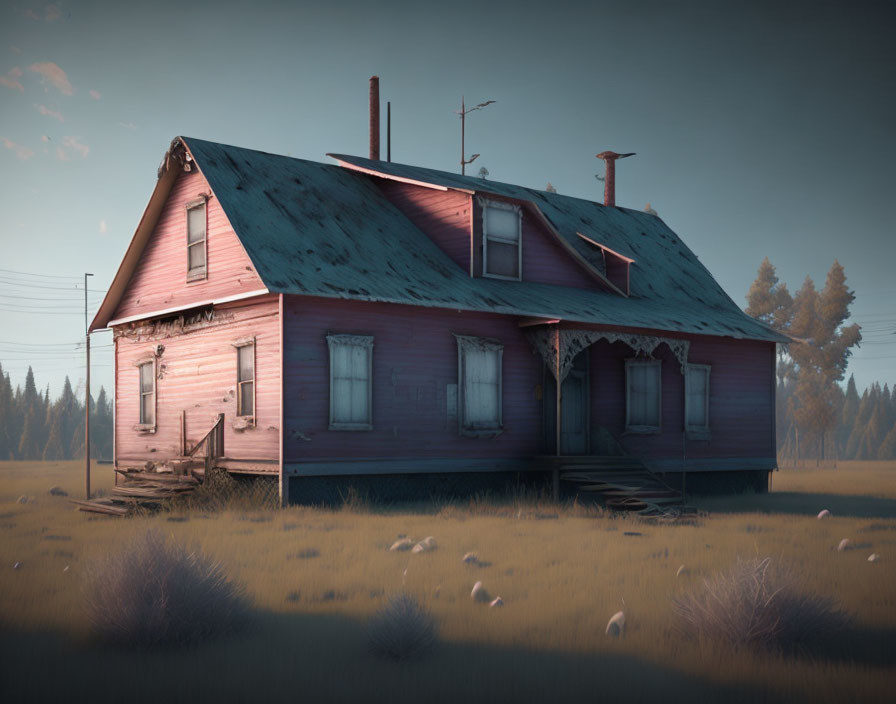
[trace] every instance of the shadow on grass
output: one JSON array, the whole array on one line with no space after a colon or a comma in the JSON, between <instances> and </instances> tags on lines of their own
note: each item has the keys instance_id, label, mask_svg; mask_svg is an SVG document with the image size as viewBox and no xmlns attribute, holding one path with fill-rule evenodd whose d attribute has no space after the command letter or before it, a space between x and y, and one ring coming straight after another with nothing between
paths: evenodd
<instances>
[{"instance_id":1,"label":"shadow on grass","mask_svg":"<svg viewBox=\"0 0 896 704\"><path fill-rule=\"evenodd\" d=\"M828 509L835 516L862 518L896 518L896 499L883 498L870 496L855 496L827 493L773 492L766 494L746 494L711 497L694 497L692 501L698 508L714 512L739 513L749 513L753 512L815 516L823 509Z\"/></svg>"},{"instance_id":2,"label":"shadow on grass","mask_svg":"<svg viewBox=\"0 0 896 704\"><path fill-rule=\"evenodd\" d=\"M379 660L367 651L363 624L336 614L257 614L252 629L243 635L184 650L121 652L63 638L57 634L7 631L0 633L0 698L5 702L34 701L120 701L126 692L129 703L150 702L312 701L455 702L605 701L722 702L776 701L774 690L756 685L721 685L628 655L607 653L588 655L507 647L441 642L422 660L398 664ZM485 611L484 619L496 615Z\"/></svg>"}]
</instances>

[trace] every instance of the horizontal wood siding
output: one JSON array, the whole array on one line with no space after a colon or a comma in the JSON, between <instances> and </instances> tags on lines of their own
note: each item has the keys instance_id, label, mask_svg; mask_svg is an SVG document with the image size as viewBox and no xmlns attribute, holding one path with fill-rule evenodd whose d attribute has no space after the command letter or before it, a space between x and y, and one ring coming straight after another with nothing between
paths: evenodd
<instances>
[{"instance_id":1,"label":"horizontal wood siding","mask_svg":"<svg viewBox=\"0 0 896 704\"><path fill-rule=\"evenodd\" d=\"M593 290L600 286L586 271L557 241L555 237L524 207L522 214L522 281L544 283ZM482 208L477 201L474 212L474 271L478 277L482 272Z\"/></svg>"},{"instance_id":2,"label":"horizontal wood siding","mask_svg":"<svg viewBox=\"0 0 896 704\"><path fill-rule=\"evenodd\" d=\"M158 461L178 456L180 452L180 415L185 410L188 446L192 447L207 433L220 413L225 413L225 455L232 458L277 460L279 456L280 335L277 297L265 296L259 299L216 307L214 320L160 332L148 325L116 327L116 458L137 458ZM256 338L255 385L256 428L235 430L236 409L237 353L233 342ZM135 363L152 355L160 344L165 349L157 359L156 402L156 432L138 431L138 370Z\"/></svg>"},{"instance_id":3,"label":"horizontal wood siding","mask_svg":"<svg viewBox=\"0 0 896 704\"><path fill-rule=\"evenodd\" d=\"M187 240L185 207L211 191L206 180L198 171L179 175L113 318L118 319L184 306L201 301L237 295L265 288L216 199L213 195L208 202L207 247L207 279L187 283Z\"/></svg>"},{"instance_id":4,"label":"horizontal wood siding","mask_svg":"<svg viewBox=\"0 0 896 704\"><path fill-rule=\"evenodd\" d=\"M775 347L773 343L693 336L688 360L693 364L711 364L710 387L710 435L709 439L683 438L684 420L684 380L678 361L663 344L654 355L662 360L662 405L661 432L657 434L627 434L625 428L625 359L633 357L631 350L622 343L598 342L590 348L592 444L597 442L602 428L611 433L631 455L653 459L750 458L775 456L773 428L774 407L773 384Z\"/></svg>"},{"instance_id":5,"label":"horizontal wood siding","mask_svg":"<svg viewBox=\"0 0 896 704\"><path fill-rule=\"evenodd\" d=\"M466 272L470 272L470 249L471 195L451 191L443 191L387 180L379 180L378 184L385 195L405 216L427 235L454 261Z\"/></svg>"},{"instance_id":6,"label":"horizontal wood siding","mask_svg":"<svg viewBox=\"0 0 896 704\"><path fill-rule=\"evenodd\" d=\"M286 296L285 306L284 462L362 458L490 458L531 456L540 452L541 405L536 396L536 385L541 383L541 365L512 318L488 314L463 313L406 306ZM459 436L456 420L448 420L447 385L458 383L457 343L453 333L494 339L503 343L503 432L495 438ZM329 360L326 338L328 334L373 335L373 431L329 431Z\"/></svg>"}]
</instances>

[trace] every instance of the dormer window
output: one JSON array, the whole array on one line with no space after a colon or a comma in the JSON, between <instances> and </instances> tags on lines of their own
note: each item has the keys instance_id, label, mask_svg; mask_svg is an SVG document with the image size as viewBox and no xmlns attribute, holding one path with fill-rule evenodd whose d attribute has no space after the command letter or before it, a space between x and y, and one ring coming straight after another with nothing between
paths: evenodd
<instances>
[{"instance_id":1,"label":"dormer window","mask_svg":"<svg viewBox=\"0 0 896 704\"><path fill-rule=\"evenodd\" d=\"M188 266L187 281L193 281L207 278L207 202L204 198L186 205L187 221L187 252Z\"/></svg>"},{"instance_id":2,"label":"dormer window","mask_svg":"<svg viewBox=\"0 0 896 704\"><path fill-rule=\"evenodd\" d=\"M519 206L498 201L482 200L483 262L483 276L503 279L520 280L522 259L521 246L521 210Z\"/></svg>"}]
</instances>

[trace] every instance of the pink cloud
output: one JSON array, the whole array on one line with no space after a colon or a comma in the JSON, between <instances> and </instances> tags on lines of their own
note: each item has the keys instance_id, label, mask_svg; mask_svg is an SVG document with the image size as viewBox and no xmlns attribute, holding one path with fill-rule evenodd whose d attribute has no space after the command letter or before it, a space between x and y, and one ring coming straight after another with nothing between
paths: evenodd
<instances>
[{"instance_id":1,"label":"pink cloud","mask_svg":"<svg viewBox=\"0 0 896 704\"><path fill-rule=\"evenodd\" d=\"M102 96L100 92L92 88L89 92L90 97L96 100L101 100Z\"/></svg>"},{"instance_id":2,"label":"pink cloud","mask_svg":"<svg viewBox=\"0 0 896 704\"><path fill-rule=\"evenodd\" d=\"M14 67L4 76L0 76L0 84L1 84L9 88L19 90L20 92L24 92L23 84L18 80L23 74L22 70L18 67Z\"/></svg>"},{"instance_id":3,"label":"pink cloud","mask_svg":"<svg viewBox=\"0 0 896 704\"><path fill-rule=\"evenodd\" d=\"M0 141L4 147L14 152L19 159L24 160L30 159L34 155L34 151L22 145L16 143L4 137Z\"/></svg>"},{"instance_id":4,"label":"pink cloud","mask_svg":"<svg viewBox=\"0 0 896 704\"><path fill-rule=\"evenodd\" d=\"M20 54L21 53L21 49L15 45L11 45L9 50L16 54Z\"/></svg>"},{"instance_id":5,"label":"pink cloud","mask_svg":"<svg viewBox=\"0 0 896 704\"><path fill-rule=\"evenodd\" d=\"M70 157L68 153L59 145L56 150L57 158L61 161L69 161Z\"/></svg>"},{"instance_id":6,"label":"pink cloud","mask_svg":"<svg viewBox=\"0 0 896 704\"><path fill-rule=\"evenodd\" d=\"M52 110L41 104L35 104L35 106L39 112L43 115L55 118L56 119L61 122L65 121L63 116L60 112Z\"/></svg>"},{"instance_id":7,"label":"pink cloud","mask_svg":"<svg viewBox=\"0 0 896 704\"><path fill-rule=\"evenodd\" d=\"M54 3L52 4L48 4L44 9L44 18L47 22L51 22L63 17L58 3Z\"/></svg>"},{"instance_id":8,"label":"pink cloud","mask_svg":"<svg viewBox=\"0 0 896 704\"><path fill-rule=\"evenodd\" d=\"M66 95L72 95L74 90L65 72L58 65L53 62L41 62L32 64L28 69L39 74L43 77L42 82L48 82L57 88L61 92Z\"/></svg>"},{"instance_id":9,"label":"pink cloud","mask_svg":"<svg viewBox=\"0 0 896 704\"><path fill-rule=\"evenodd\" d=\"M107 224L105 220L104 219L100 221L99 226L99 233L103 235L107 233Z\"/></svg>"},{"instance_id":10,"label":"pink cloud","mask_svg":"<svg viewBox=\"0 0 896 704\"><path fill-rule=\"evenodd\" d=\"M82 158L86 158L89 152L89 146L81 142L80 143L80 138L72 136L67 136L62 138L62 147L69 149L79 154Z\"/></svg>"}]
</instances>

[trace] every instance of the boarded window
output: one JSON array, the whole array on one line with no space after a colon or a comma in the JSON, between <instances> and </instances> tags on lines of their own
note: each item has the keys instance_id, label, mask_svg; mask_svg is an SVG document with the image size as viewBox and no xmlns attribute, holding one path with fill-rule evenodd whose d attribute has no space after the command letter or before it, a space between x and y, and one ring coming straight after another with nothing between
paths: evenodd
<instances>
[{"instance_id":1,"label":"boarded window","mask_svg":"<svg viewBox=\"0 0 896 704\"><path fill-rule=\"evenodd\" d=\"M637 432L654 432L660 430L661 376L661 361L626 360L626 369L627 403L626 420L627 430Z\"/></svg>"},{"instance_id":2,"label":"boarded window","mask_svg":"<svg viewBox=\"0 0 896 704\"><path fill-rule=\"evenodd\" d=\"M154 426L155 422L155 383L154 362L150 361L139 365L140 402L139 413L139 425Z\"/></svg>"},{"instance_id":3,"label":"boarded window","mask_svg":"<svg viewBox=\"0 0 896 704\"><path fill-rule=\"evenodd\" d=\"M503 345L494 341L471 337L457 335L459 362L459 378L458 382L460 411L459 416L461 433L466 434L494 433L502 428L502 367Z\"/></svg>"},{"instance_id":4,"label":"boarded window","mask_svg":"<svg viewBox=\"0 0 896 704\"><path fill-rule=\"evenodd\" d=\"M206 253L207 205L204 200L198 203L191 204L187 209L187 238L188 260L188 278L204 278L207 270Z\"/></svg>"},{"instance_id":5,"label":"boarded window","mask_svg":"<svg viewBox=\"0 0 896 704\"><path fill-rule=\"evenodd\" d=\"M241 345L237 347L237 354L238 372L237 376L238 396L238 416L254 416L255 398L255 343Z\"/></svg>"},{"instance_id":6,"label":"boarded window","mask_svg":"<svg viewBox=\"0 0 896 704\"><path fill-rule=\"evenodd\" d=\"M372 430L372 359L373 337L354 335L328 335L327 339L329 348L330 364L330 417L329 428L335 430Z\"/></svg>"},{"instance_id":7,"label":"boarded window","mask_svg":"<svg viewBox=\"0 0 896 704\"><path fill-rule=\"evenodd\" d=\"M688 364L686 370L685 390L686 394L686 423L688 431L709 431L709 388L710 366L702 365Z\"/></svg>"},{"instance_id":8,"label":"boarded window","mask_svg":"<svg viewBox=\"0 0 896 704\"><path fill-rule=\"evenodd\" d=\"M484 275L500 278L521 279L521 211L519 206L486 200L483 204L483 245L484 249L483 268Z\"/></svg>"}]
</instances>

